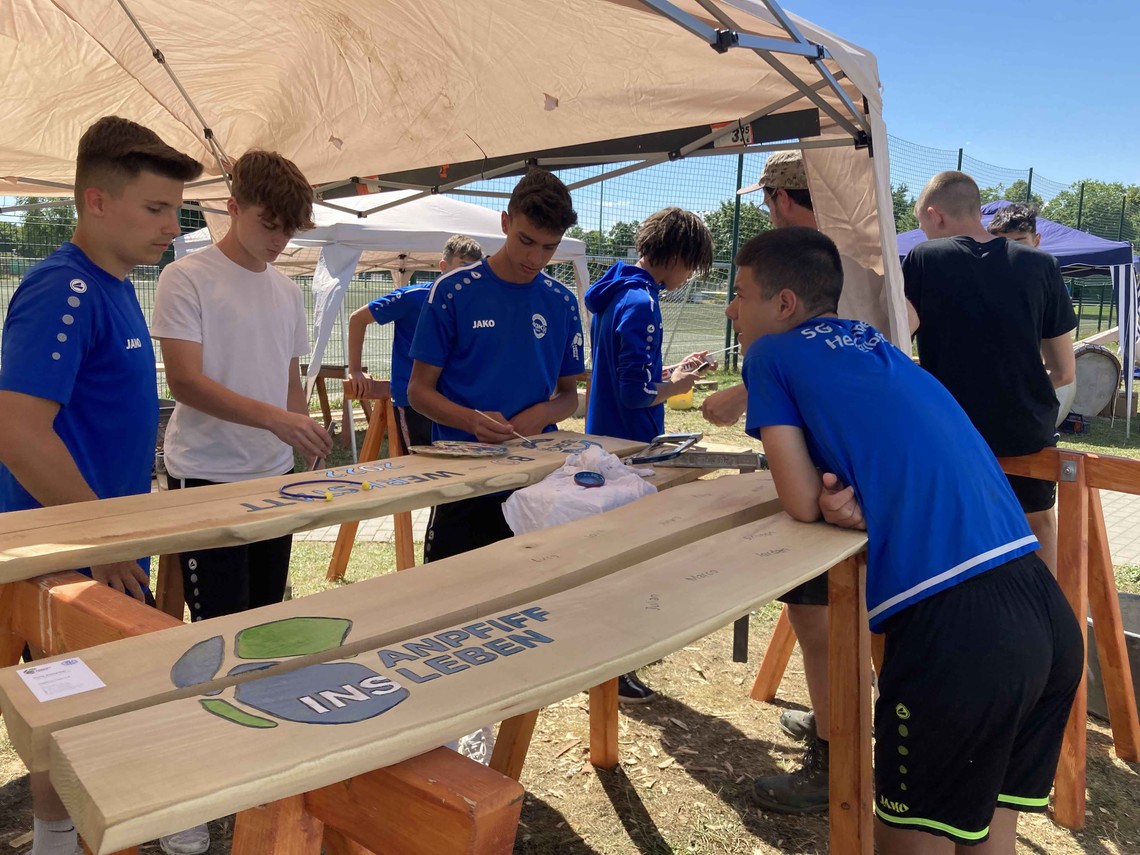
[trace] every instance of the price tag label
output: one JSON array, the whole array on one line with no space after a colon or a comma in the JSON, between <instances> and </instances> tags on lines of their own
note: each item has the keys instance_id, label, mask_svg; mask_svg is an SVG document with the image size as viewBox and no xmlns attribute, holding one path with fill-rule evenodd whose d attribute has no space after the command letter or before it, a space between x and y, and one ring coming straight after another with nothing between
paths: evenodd
<instances>
[{"instance_id":1,"label":"price tag label","mask_svg":"<svg viewBox=\"0 0 1140 855\"><path fill-rule=\"evenodd\" d=\"M732 125L734 130L718 138L713 142L713 148L723 148L749 146L753 144L752 124L741 125L735 122L725 122L710 125L713 131Z\"/></svg>"}]
</instances>

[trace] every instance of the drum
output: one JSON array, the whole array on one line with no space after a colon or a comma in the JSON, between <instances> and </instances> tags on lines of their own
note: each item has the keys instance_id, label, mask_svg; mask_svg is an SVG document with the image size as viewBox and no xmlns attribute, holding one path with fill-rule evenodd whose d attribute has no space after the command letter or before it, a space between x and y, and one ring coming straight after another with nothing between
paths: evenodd
<instances>
[{"instance_id":1,"label":"drum","mask_svg":"<svg viewBox=\"0 0 1140 855\"><path fill-rule=\"evenodd\" d=\"M1055 427L1060 427L1061 424L1073 410L1073 403L1076 393L1076 382L1059 387L1056 387L1055 392L1059 406L1056 423Z\"/></svg>"},{"instance_id":2,"label":"drum","mask_svg":"<svg viewBox=\"0 0 1140 855\"><path fill-rule=\"evenodd\" d=\"M1071 406L1071 412L1087 416L1095 416L1112 404L1120 384L1122 371L1120 361L1114 353L1104 346L1093 344L1082 344L1075 349L1076 371L1076 387Z\"/></svg>"}]
</instances>

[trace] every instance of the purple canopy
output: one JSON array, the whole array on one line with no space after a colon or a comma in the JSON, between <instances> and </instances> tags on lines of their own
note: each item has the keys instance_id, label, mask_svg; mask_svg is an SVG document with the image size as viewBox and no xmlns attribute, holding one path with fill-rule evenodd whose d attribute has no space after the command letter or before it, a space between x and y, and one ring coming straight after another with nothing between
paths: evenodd
<instances>
[{"instance_id":1,"label":"purple canopy","mask_svg":"<svg viewBox=\"0 0 1140 855\"><path fill-rule=\"evenodd\" d=\"M1099 268L1102 273L1106 272L1103 268L1132 263L1133 249L1128 241L1113 241L1098 237L1038 216L1037 229L1041 237L1040 249L1056 257L1060 263L1065 275L1071 276L1090 273ZM898 249L901 260L916 245L926 240L924 233L918 228L898 235ZM982 207L982 221L986 226L998 210L1013 203L1003 200L988 203Z\"/></svg>"}]
</instances>

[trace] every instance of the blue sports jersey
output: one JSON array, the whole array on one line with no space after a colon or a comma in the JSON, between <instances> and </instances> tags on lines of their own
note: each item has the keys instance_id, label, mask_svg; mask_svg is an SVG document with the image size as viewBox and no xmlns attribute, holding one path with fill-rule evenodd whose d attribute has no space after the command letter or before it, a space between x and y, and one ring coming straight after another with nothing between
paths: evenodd
<instances>
[{"instance_id":1,"label":"blue sports jersey","mask_svg":"<svg viewBox=\"0 0 1140 855\"><path fill-rule=\"evenodd\" d=\"M411 357L441 368L437 390L454 403L488 412L500 412L508 419L555 394L558 378L583 372L583 338L576 300L572 292L556 280L541 273L529 284L511 284L496 277L487 260L443 275L432 286L415 335ZM459 429L435 424L432 437L437 440L473 440L474 436Z\"/></svg>"},{"instance_id":2,"label":"blue sports jersey","mask_svg":"<svg viewBox=\"0 0 1140 855\"><path fill-rule=\"evenodd\" d=\"M649 442L664 431L664 403L653 405L662 376L662 318L659 303L660 286L647 271L619 260L585 294L585 304L593 314L591 322L592 371L591 398L586 424L587 433Z\"/></svg>"},{"instance_id":3,"label":"blue sports jersey","mask_svg":"<svg viewBox=\"0 0 1140 855\"><path fill-rule=\"evenodd\" d=\"M150 492L158 416L154 353L145 319L130 280L118 280L94 264L75 244L67 243L30 270L14 293L5 321L0 356L0 389L58 402L61 406L53 425L87 482L100 499ZM0 511L21 510L40 506L4 465L0 465Z\"/></svg>"},{"instance_id":4,"label":"blue sports jersey","mask_svg":"<svg viewBox=\"0 0 1140 855\"><path fill-rule=\"evenodd\" d=\"M852 485L865 517L868 535L867 604L872 631L888 617L912 604L1035 549L1038 543L994 455L947 390L871 326L858 321L816 318L782 334L764 336L750 345L742 368L748 393L746 431L757 438L763 426L792 425L803 429L811 459L820 470L834 473L846 484Z\"/></svg>"},{"instance_id":5,"label":"blue sports jersey","mask_svg":"<svg viewBox=\"0 0 1140 855\"><path fill-rule=\"evenodd\" d=\"M409 406L407 391L412 365L411 351L418 320L429 295L431 284L424 283L405 286L369 303L368 308L375 321L379 324L393 323L393 337L390 375L391 395L394 405L404 407Z\"/></svg>"}]
</instances>

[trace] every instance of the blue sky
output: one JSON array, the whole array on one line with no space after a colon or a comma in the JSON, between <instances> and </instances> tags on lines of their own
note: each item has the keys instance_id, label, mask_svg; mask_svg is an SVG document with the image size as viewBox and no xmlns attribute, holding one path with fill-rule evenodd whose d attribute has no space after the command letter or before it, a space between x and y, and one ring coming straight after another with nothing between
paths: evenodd
<instances>
[{"instance_id":1,"label":"blue sky","mask_svg":"<svg viewBox=\"0 0 1140 855\"><path fill-rule=\"evenodd\" d=\"M1089 177L1140 184L1140 5L1133 0L1060 0L989 2L962 0L950 3L891 0L786 0L784 8L871 51L877 58L884 91L884 117L890 134L931 147L958 149L980 160L1013 168L1034 168L1035 173L1065 184Z\"/></svg>"}]
</instances>

